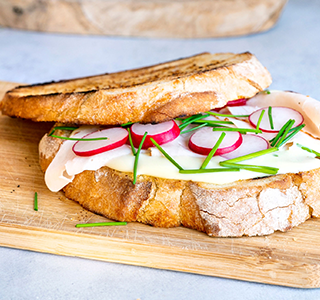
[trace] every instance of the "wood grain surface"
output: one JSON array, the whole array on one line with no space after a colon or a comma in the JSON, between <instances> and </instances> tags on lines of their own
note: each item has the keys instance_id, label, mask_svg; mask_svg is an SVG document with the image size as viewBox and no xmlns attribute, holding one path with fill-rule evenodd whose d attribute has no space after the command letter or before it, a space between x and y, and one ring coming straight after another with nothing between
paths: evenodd
<instances>
[{"instance_id":1,"label":"wood grain surface","mask_svg":"<svg viewBox=\"0 0 320 300\"><path fill-rule=\"evenodd\" d=\"M202 38L234 36L256 33L270 29L277 21L285 5L287 0L179 0L172 1L168 0L71 0L29 0L25 1L17 0L1 0L0 5L0 26L24 29L51 32L129 36L184 38Z\"/></svg>"},{"instance_id":2,"label":"wood grain surface","mask_svg":"<svg viewBox=\"0 0 320 300\"><path fill-rule=\"evenodd\" d=\"M215 276L287 286L309 288L320 287L320 220L312 219L287 233L278 232L266 237L242 238L212 238L196 231L180 227L171 229L155 228L142 224L130 223L126 226L108 227L76 228L75 225L79 223L108 221L104 218L86 211L76 203L65 198L62 192L52 193L45 186L42 173L38 164L38 143L43 134L49 130L51 123L34 123L30 121L0 116L0 245L2 246L70 256L74 256L106 261ZM6 89L11 88L15 84L0 82L0 98ZM33 211L34 192L38 192L39 210Z\"/></svg>"}]
</instances>

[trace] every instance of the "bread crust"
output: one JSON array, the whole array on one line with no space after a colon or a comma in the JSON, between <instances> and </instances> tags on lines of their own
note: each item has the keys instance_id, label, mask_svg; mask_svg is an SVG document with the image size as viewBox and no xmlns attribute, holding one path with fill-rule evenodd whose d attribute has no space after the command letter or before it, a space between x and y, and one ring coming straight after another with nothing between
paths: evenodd
<instances>
[{"instance_id":1,"label":"bread crust","mask_svg":"<svg viewBox=\"0 0 320 300\"><path fill-rule=\"evenodd\" d=\"M65 196L77 202L85 208L93 212L118 221L139 222L158 227L174 227L180 225L206 233L210 236L221 237L232 237L266 235L278 230L286 231L302 223L313 215L317 218L320 214L320 205L316 195L319 193L320 169L313 170L296 174L284 174L260 178L239 181L221 185L188 181L166 179L143 175L138 176L136 185L132 185L132 173L121 172L107 167L103 167L95 171L85 171L75 176L74 180L64 188ZM45 135L39 144L40 162L41 167L44 172L62 143L56 139ZM52 143L60 143L53 147ZM55 149L49 152L48 148Z\"/></svg>"},{"instance_id":2,"label":"bread crust","mask_svg":"<svg viewBox=\"0 0 320 300\"><path fill-rule=\"evenodd\" d=\"M0 104L0 110L6 115L30 119L37 121L51 121L78 124L92 124L115 125L129 122L156 123L166 121L181 116L191 115L225 105L228 101L243 98L250 98L270 85L272 76L250 52L240 54L226 53L214 54L206 53L149 67L115 73L36 85L22 86L7 92Z\"/></svg>"}]
</instances>

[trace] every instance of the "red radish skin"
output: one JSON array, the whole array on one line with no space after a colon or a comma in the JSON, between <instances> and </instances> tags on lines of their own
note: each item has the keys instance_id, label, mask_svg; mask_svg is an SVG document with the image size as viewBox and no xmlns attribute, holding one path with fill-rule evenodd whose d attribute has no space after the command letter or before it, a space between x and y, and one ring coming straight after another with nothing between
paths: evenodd
<instances>
[{"instance_id":1,"label":"red radish skin","mask_svg":"<svg viewBox=\"0 0 320 300\"><path fill-rule=\"evenodd\" d=\"M154 146L150 139L152 138L160 145L170 142L177 138L180 134L180 130L177 124L172 120L170 121L157 124L144 124L136 123L131 126L131 130L132 142L135 147L138 148L142 140L143 136L146 132L148 133L141 149L147 149Z\"/></svg>"},{"instance_id":2,"label":"red radish skin","mask_svg":"<svg viewBox=\"0 0 320 300\"><path fill-rule=\"evenodd\" d=\"M194 152L204 155L208 155L218 140L222 132L214 131L209 127L204 127L196 132L190 137L189 142L189 148ZM242 135L238 132L231 132L225 131L226 135L222 141L219 147L216 151L214 155L222 155L228 153L237 149L242 143Z\"/></svg>"},{"instance_id":3,"label":"red radish skin","mask_svg":"<svg viewBox=\"0 0 320 300\"><path fill-rule=\"evenodd\" d=\"M217 111L219 111L224 108L228 106L241 106L246 105L247 100L246 98L243 98L239 99L228 101L226 105L220 108L214 109Z\"/></svg>"},{"instance_id":4,"label":"red radish skin","mask_svg":"<svg viewBox=\"0 0 320 300\"><path fill-rule=\"evenodd\" d=\"M120 147L126 143L128 139L128 132L126 129L119 127L114 127L93 132L83 137L83 139L90 138L98 138L105 137L109 138L105 140L90 141L80 140L75 143L72 149L75 154L79 156L91 156Z\"/></svg>"},{"instance_id":5,"label":"red radish skin","mask_svg":"<svg viewBox=\"0 0 320 300\"><path fill-rule=\"evenodd\" d=\"M246 104L247 100L246 98L242 98L240 99L228 101L226 105L224 106L242 106Z\"/></svg>"},{"instance_id":6,"label":"red radish skin","mask_svg":"<svg viewBox=\"0 0 320 300\"><path fill-rule=\"evenodd\" d=\"M291 108L278 106L276 107L272 107L272 120L273 118L274 129L271 129L268 113L268 107L262 108L252 113L249 117L249 121L253 127L256 127L259 118L262 110L265 110L262 120L260 124L259 129L265 132L274 133L278 132L289 119L295 120L295 122L292 127L292 128L296 127L300 125L305 121L301 113Z\"/></svg>"},{"instance_id":7,"label":"red radish skin","mask_svg":"<svg viewBox=\"0 0 320 300\"><path fill-rule=\"evenodd\" d=\"M231 152L222 155L223 157L227 159L231 159L245 155L260 151L265 150L269 148L269 144L267 140L260 136L251 134L247 134L242 136L243 140L242 144L235 150Z\"/></svg>"}]
</instances>

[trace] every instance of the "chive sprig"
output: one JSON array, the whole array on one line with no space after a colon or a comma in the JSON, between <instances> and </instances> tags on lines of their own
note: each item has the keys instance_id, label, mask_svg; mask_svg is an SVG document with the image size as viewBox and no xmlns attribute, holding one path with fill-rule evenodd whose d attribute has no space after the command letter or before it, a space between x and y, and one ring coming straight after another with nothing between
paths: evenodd
<instances>
[{"instance_id":1,"label":"chive sprig","mask_svg":"<svg viewBox=\"0 0 320 300\"><path fill-rule=\"evenodd\" d=\"M93 138L73 138L61 136L53 135L54 134L50 135L55 138L63 139L65 140L80 141L80 140L83 141L92 141L105 140L109 139L107 137Z\"/></svg>"},{"instance_id":2,"label":"chive sprig","mask_svg":"<svg viewBox=\"0 0 320 300\"><path fill-rule=\"evenodd\" d=\"M248 132L258 133L262 133L262 131L260 130L248 128L241 128L225 127L215 127L211 129L214 131L230 131L239 132L243 134L246 134Z\"/></svg>"},{"instance_id":3,"label":"chive sprig","mask_svg":"<svg viewBox=\"0 0 320 300\"><path fill-rule=\"evenodd\" d=\"M135 156L133 172L133 184L135 184L137 180L137 169L140 153L144 142L148 133L146 132L145 132L143 137L140 143L137 151Z\"/></svg>"},{"instance_id":4,"label":"chive sprig","mask_svg":"<svg viewBox=\"0 0 320 300\"><path fill-rule=\"evenodd\" d=\"M208 114L203 115L201 114L197 114L199 115L195 115L187 118L182 121L182 124L179 125L180 130L182 130L190 124L198 120L200 120L209 116Z\"/></svg>"},{"instance_id":5,"label":"chive sprig","mask_svg":"<svg viewBox=\"0 0 320 300\"><path fill-rule=\"evenodd\" d=\"M278 147L272 147L274 148L270 148L252 153L242 156L224 161L221 161L219 164L224 167L236 168L248 170L250 171L276 175L279 169L277 168L265 166L255 165L239 164L239 162L252 159L257 157L278 151Z\"/></svg>"},{"instance_id":6,"label":"chive sprig","mask_svg":"<svg viewBox=\"0 0 320 300\"><path fill-rule=\"evenodd\" d=\"M38 194L36 191L34 194L34 210L37 211L38 211Z\"/></svg>"},{"instance_id":7,"label":"chive sprig","mask_svg":"<svg viewBox=\"0 0 320 300\"><path fill-rule=\"evenodd\" d=\"M297 146L298 146L303 150L307 151L307 152L315 154L317 157L320 157L320 153L314 150L304 146L298 143L297 142Z\"/></svg>"},{"instance_id":8,"label":"chive sprig","mask_svg":"<svg viewBox=\"0 0 320 300\"><path fill-rule=\"evenodd\" d=\"M204 161L201 166L200 169L205 169L207 166L209 162L217 150L223 140L226 135L226 133L224 132L222 132L218 140L215 144L212 149L209 153Z\"/></svg>"},{"instance_id":9,"label":"chive sprig","mask_svg":"<svg viewBox=\"0 0 320 300\"><path fill-rule=\"evenodd\" d=\"M280 147L286 143L294 136L303 128L305 127L305 124L302 124L296 127L292 128L292 127L295 122L295 120L291 119L286 122L275 137L269 141L271 146L274 147Z\"/></svg>"},{"instance_id":10,"label":"chive sprig","mask_svg":"<svg viewBox=\"0 0 320 300\"><path fill-rule=\"evenodd\" d=\"M288 135L282 142L279 146L279 147L286 143L288 141L294 136L303 128L305 127L305 124L303 124L299 126L291 129L288 131L292 133Z\"/></svg>"},{"instance_id":11,"label":"chive sprig","mask_svg":"<svg viewBox=\"0 0 320 300\"><path fill-rule=\"evenodd\" d=\"M242 164L236 163L232 163L225 161L221 162L220 161L220 165L225 167L234 168L243 169L255 172L264 173L274 175L278 173L279 168L270 167L268 166L254 165Z\"/></svg>"},{"instance_id":12,"label":"chive sprig","mask_svg":"<svg viewBox=\"0 0 320 300\"><path fill-rule=\"evenodd\" d=\"M47 135L55 138L64 139L62 140L82 141L93 141L104 140L108 139L107 137L93 138L79 138L67 137L55 135L53 133L57 130L70 130L72 131L79 128L80 127L70 126L57 126L52 129L52 131Z\"/></svg>"},{"instance_id":13,"label":"chive sprig","mask_svg":"<svg viewBox=\"0 0 320 300\"><path fill-rule=\"evenodd\" d=\"M282 145L284 140L289 132L289 131L292 127L295 122L296 121L291 119L282 135L275 144L275 146L280 147L278 146Z\"/></svg>"},{"instance_id":14,"label":"chive sprig","mask_svg":"<svg viewBox=\"0 0 320 300\"><path fill-rule=\"evenodd\" d=\"M208 123L203 123L195 127L191 128L187 130L181 131L180 134L183 134L197 130L208 125Z\"/></svg>"},{"instance_id":15,"label":"chive sprig","mask_svg":"<svg viewBox=\"0 0 320 300\"><path fill-rule=\"evenodd\" d=\"M271 148L267 148L269 149L262 150L245 155L231 159L221 162L222 163L228 162L229 163L236 163L251 159L264 155L278 151L278 149L277 147L273 147Z\"/></svg>"},{"instance_id":16,"label":"chive sprig","mask_svg":"<svg viewBox=\"0 0 320 300\"><path fill-rule=\"evenodd\" d=\"M240 171L240 168L237 167L233 168L224 167L222 168L218 168L200 169L189 169L179 170L179 173L185 174L189 174L206 173L210 173L227 172L235 172Z\"/></svg>"},{"instance_id":17,"label":"chive sprig","mask_svg":"<svg viewBox=\"0 0 320 300\"><path fill-rule=\"evenodd\" d=\"M126 123L120 125L121 127L125 127L129 126L133 124L133 122L130 122L130 121Z\"/></svg>"},{"instance_id":18,"label":"chive sprig","mask_svg":"<svg viewBox=\"0 0 320 300\"><path fill-rule=\"evenodd\" d=\"M53 133L57 130L70 130L72 131L79 128L75 126L57 126L55 127L54 127L50 133L49 132L48 136L52 136Z\"/></svg>"},{"instance_id":19,"label":"chive sprig","mask_svg":"<svg viewBox=\"0 0 320 300\"><path fill-rule=\"evenodd\" d=\"M168 153L152 138L150 138L150 140L163 155L175 166L180 170L184 170L183 169Z\"/></svg>"},{"instance_id":20,"label":"chive sprig","mask_svg":"<svg viewBox=\"0 0 320 300\"><path fill-rule=\"evenodd\" d=\"M268 116L271 130L272 129L274 129L274 126L272 114L272 108L270 105L268 108Z\"/></svg>"},{"instance_id":21,"label":"chive sprig","mask_svg":"<svg viewBox=\"0 0 320 300\"><path fill-rule=\"evenodd\" d=\"M133 144L131 132L130 128L127 128L128 133L128 137L132 152L135 157L136 154L137 153Z\"/></svg>"},{"instance_id":22,"label":"chive sprig","mask_svg":"<svg viewBox=\"0 0 320 300\"><path fill-rule=\"evenodd\" d=\"M259 117L256 127L257 132L258 131L260 127L261 122L265 112L265 110L262 110Z\"/></svg>"},{"instance_id":23,"label":"chive sprig","mask_svg":"<svg viewBox=\"0 0 320 300\"><path fill-rule=\"evenodd\" d=\"M102 222L98 223L87 223L81 224L77 224L74 226L78 228L83 227L89 227L106 226L120 226L127 225L127 222Z\"/></svg>"},{"instance_id":24,"label":"chive sprig","mask_svg":"<svg viewBox=\"0 0 320 300\"><path fill-rule=\"evenodd\" d=\"M251 115L240 115L226 114L222 114L215 112L209 111L205 113L216 116L227 117L248 117Z\"/></svg>"}]
</instances>

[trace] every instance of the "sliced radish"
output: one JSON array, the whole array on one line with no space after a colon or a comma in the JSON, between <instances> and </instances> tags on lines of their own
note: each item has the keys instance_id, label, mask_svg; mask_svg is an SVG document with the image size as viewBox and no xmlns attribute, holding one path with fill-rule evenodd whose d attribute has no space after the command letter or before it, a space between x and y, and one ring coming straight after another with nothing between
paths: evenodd
<instances>
[{"instance_id":1,"label":"sliced radish","mask_svg":"<svg viewBox=\"0 0 320 300\"><path fill-rule=\"evenodd\" d=\"M154 146L154 145L149 138L153 138L159 145L167 143L177 138L180 134L180 130L177 124L173 120L157 124L144 124L136 123L131 126L131 132L133 145L138 148L146 131L148 133L142 147L144 149Z\"/></svg>"},{"instance_id":2,"label":"sliced radish","mask_svg":"<svg viewBox=\"0 0 320 300\"><path fill-rule=\"evenodd\" d=\"M224 108L229 107L238 106L242 106L246 104L247 100L246 98L242 98L240 99L232 100L228 101L226 105L220 108L216 108L213 110L219 111Z\"/></svg>"},{"instance_id":3,"label":"sliced radish","mask_svg":"<svg viewBox=\"0 0 320 300\"><path fill-rule=\"evenodd\" d=\"M204 155L208 155L218 140L222 132L214 131L209 127L204 127L192 135L189 140L189 148L194 152ZM228 153L237 149L241 145L242 141L242 135L238 132L227 131L225 136L217 150L216 149L215 155L220 155Z\"/></svg>"},{"instance_id":4,"label":"sliced radish","mask_svg":"<svg viewBox=\"0 0 320 300\"><path fill-rule=\"evenodd\" d=\"M101 153L110 150L114 149L121 146L125 144L128 138L128 132L126 129L119 127L113 127L115 128L110 128L93 132L83 137L83 139L90 139L107 137L107 140L88 141L84 140L80 140L75 143L72 149L76 155L81 156L89 156Z\"/></svg>"},{"instance_id":5,"label":"sliced radish","mask_svg":"<svg viewBox=\"0 0 320 300\"><path fill-rule=\"evenodd\" d=\"M301 113L291 108L285 107L272 107L272 117L273 121L274 129L271 129L268 113L268 106L255 111L249 116L249 120L252 125L256 127L258 121L262 110L266 110L262 118L259 128L260 129L265 132L278 132L289 119L296 120L292 127L297 127L303 123L304 119Z\"/></svg>"},{"instance_id":6,"label":"sliced radish","mask_svg":"<svg viewBox=\"0 0 320 300\"><path fill-rule=\"evenodd\" d=\"M246 104L247 100L246 98L242 98L240 99L232 100L227 102L226 106L242 106Z\"/></svg>"},{"instance_id":7,"label":"sliced radish","mask_svg":"<svg viewBox=\"0 0 320 300\"><path fill-rule=\"evenodd\" d=\"M245 155L263 150L267 149L269 148L269 144L267 140L260 136L251 134L247 134L242 136L243 140L242 144L235 150L231 152L221 155L227 159L231 159Z\"/></svg>"}]
</instances>

